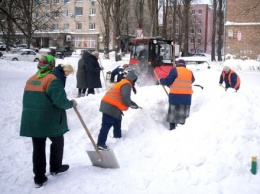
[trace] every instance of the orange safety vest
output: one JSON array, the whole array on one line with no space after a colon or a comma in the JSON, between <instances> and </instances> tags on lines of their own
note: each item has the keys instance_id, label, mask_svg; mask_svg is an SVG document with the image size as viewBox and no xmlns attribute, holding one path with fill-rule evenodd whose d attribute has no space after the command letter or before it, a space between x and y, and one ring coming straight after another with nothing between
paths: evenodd
<instances>
[{"instance_id":1,"label":"orange safety vest","mask_svg":"<svg viewBox=\"0 0 260 194\"><path fill-rule=\"evenodd\" d=\"M103 97L102 101L106 102L118 108L119 110L124 111L128 110L128 108L123 102L122 97L120 91L121 87L125 84L130 84L132 88L132 85L130 81L126 79L122 79L121 81L116 84L106 92L105 96Z\"/></svg>"},{"instance_id":2,"label":"orange safety vest","mask_svg":"<svg viewBox=\"0 0 260 194\"><path fill-rule=\"evenodd\" d=\"M228 80L230 87L232 84L231 75L236 72L232 71L234 70L230 70L230 72L228 76ZM237 89L240 85L240 78L237 74L237 82L234 88L235 89ZM223 70L222 75L223 80L225 80L225 74L226 74Z\"/></svg>"},{"instance_id":3,"label":"orange safety vest","mask_svg":"<svg viewBox=\"0 0 260 194\"><path fill-rule=\"evenodd\" d=\"M170 93L175 94L191 94L193 93L192 86L192 72L184 67L176 67L177 73L178 73L178 77L175 80L170 87Z\"/></svg>"}]
</instances>

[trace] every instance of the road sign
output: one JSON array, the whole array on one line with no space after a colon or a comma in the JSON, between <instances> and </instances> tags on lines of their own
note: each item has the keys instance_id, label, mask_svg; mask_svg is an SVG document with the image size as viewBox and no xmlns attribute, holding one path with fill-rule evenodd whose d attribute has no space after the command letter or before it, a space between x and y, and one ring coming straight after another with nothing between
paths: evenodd
<instances>
[{"instance_id":1,"label":"road sign","mask_svg":"<svg viewBox=\"0 0 260 194\"><path fill-rule=\"evenodd\" d=\"M242 34L239 30L237 33L237 40L240 41L242 37Z\"/></svg>"},{"instance_id":2,"label":"road sign","mask_svg":"<svg viewBox=\"0 0 260 194\"><path fill-rule=\"evenodd\" d=\"M140 28L136 28L135 31L137 37L143 37L143 29Z\"/></svg>"}]
</instances>

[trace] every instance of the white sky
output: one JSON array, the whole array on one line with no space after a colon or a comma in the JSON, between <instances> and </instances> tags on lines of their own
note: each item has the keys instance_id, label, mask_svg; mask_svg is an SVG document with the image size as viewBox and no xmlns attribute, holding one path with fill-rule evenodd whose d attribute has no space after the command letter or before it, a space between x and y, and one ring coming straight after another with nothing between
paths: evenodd
<instances>
[{"instance_id":1,"label":"white sky","mask_svg":"<svg viewBox=\"0 0 260 194\"><path fill-rule=\"evenodd\" d=\"M37 63L23 62L15 62L0 60L0 105L1 109L0 118L0 130L1 134L0 149L0 189L2 194L11 194L15 193L24 194L49 194L53 193L66 194L76 193L81 194L177 194L243 194L247 193L254 194L260 194L260 175L251 175L251 157L260 155L260 72L255 70L260 67L260 63L253 60L232 60L223 63L211 62L211 69L189 66L193 71L196 79L195 83L204 86L203 90L197 87L193 87L194 91L190 115L185 125L179 126L173 131L169 131L166 119L168 107L168 99L163 89L160 85L137 87L137 95L132 94L132 98L142 109L135 110L131 109L124 113L122 125L122 139L116 141L112 137L112 128L109 134L107 143L114 151L120 165L120 169L104 169L92 166L86 151L94 149L86 133L73 109L67 110L68 123L71 130L65 134L64 162L70 165L69 171L56 177L48 176L49 180L46 185L39 189L34 188L31 158L32 156L32 147L31 138L19 137L19 130L22 107L22 98L24 86L27 79L36 72ZM96 142L100 127L102 114L98 111L101 99L106 91L103 77L101 76L103 87L95 95L76 99L78 103L78 109ZM241 77L241 88L236 94L232 88L226 92L219 85L219 78L223 65L230 65ZM76 81L76 74L67 78L66 91L69 99L73 99L77 96ZM129 58L125 57L123 61L115 62L113 57L109 60L101 60L106 72L120 65L127 63ZM57 59L57 63L70 63L77 69L78 58L69 57L63 60ZM49 141L47 141L47 161L49 154Z\"/></svg>"}]
</instances>

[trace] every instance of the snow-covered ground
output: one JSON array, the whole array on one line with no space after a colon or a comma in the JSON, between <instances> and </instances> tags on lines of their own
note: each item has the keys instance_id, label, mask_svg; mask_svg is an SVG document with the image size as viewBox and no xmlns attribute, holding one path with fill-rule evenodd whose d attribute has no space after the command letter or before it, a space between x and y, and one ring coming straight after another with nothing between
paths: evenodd
<instances>
[{"instance_id":1,"label":"snow-covered ground","mask_svg":"<svg viewBox=\"0 0 260 194\"><path fill-rule=\"evenodd\" d=\"M38 189L34 188L32 168L32 145L31 138L19 137L19 130L22 107L22 96L26 80L37 71L37 63L25 62L16 62L0 60L0 131L1 135L0 148L0 194L19 194L50 193L69 194L73 193L82 194L177 194L260 194L260 173L254 175L250 172L252 156L260 156L260 79L259 62L252 60L245 61L230 59L224 63L210 62L211 69L200 69L193 66L188 66L193 70L196 80L194 84L201 84L205 88L193 87L194 91L190 116L185 125L179 126L173 131L169 131L166 119L168 107L168 99L161 85L143 86L137 86L137 94L132 94L132 98L142 109L129 109L123 118L122 127L122 138L118 140L112 139L112 128L110 131L107 143L113 150L120 165L120 169L105 169L93 166L85 150L94 150L90 140L73 109L67 110L68 122L71 131L65 134L64 162L70 165L69 171L56 177L48 176L49 180L46 185ZM106 90L102 73L101 76L103 88L96 91L96 95L76 99L78 103L78 110L96 142L99 133L102 115L99 111L100 101ZM241 89L236 93L232 88L226 92L219 85L219 78L223 65L230 65L241 77ZM77 97L76 80L76 74L67 78L66 90L69 100ZM128 61L128 55L121 61L115 62L113 57L109 60L104 60L101 55L101 60L106 72ZM62 60L57 58L57 63L69 63L77 69L78 58L69 57ZM50 141L48 139L46 151L48 159Z\"/></svg>"}]
</instances>

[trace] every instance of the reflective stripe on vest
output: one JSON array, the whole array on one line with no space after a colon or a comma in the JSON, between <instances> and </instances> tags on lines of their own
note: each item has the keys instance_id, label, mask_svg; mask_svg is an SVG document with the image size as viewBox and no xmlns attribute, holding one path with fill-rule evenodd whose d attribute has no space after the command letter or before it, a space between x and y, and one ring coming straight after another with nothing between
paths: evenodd
<instances>
[{"instance_id":1,"label":"reflective stripe on vest","mask_svg":"<svg viewBox=\"0 0 260 194\"><path fill-rule=\"evenodd\" d=\"M178 73L178 77L175 80L170 87L170 93L175 94L191 94L193 93L192 86L192 72L184 67L176 67L177 73Z\"/></svg>"},{"instance_id":2,"label":"reflective stripe on vest","mask_svg":"<svg viewBox=\"0 0 260 194\"><path fill-rule=\"evenodd\" d=\"M230 87L232 84L231 75L236 72L232 71L234 70L230 70L230 72L228 76L228 80ZM234 88L235 89L237 89L240 85L240 78L237 74L237 82ZM226 74L223 70L222 75L223 80L225 80L225 74Z\"/></svg>"},{"instance_id":3,"label":"reflective stripe on vest","mask_svg":"<svg viewBox=\"0 0 260 194\"><path fill-rule=\"evenodd\" d=\"M132 85L130 81L126 79L122 79L120 82L116 83L113 87L108 90L102 100L112 105L117 107L119 110L124 111L128 110L128 108L123 102L120 90L123 85L127 83L131 85L132 88Z\"/></svg>"}]
</instances>

